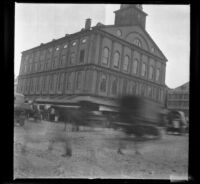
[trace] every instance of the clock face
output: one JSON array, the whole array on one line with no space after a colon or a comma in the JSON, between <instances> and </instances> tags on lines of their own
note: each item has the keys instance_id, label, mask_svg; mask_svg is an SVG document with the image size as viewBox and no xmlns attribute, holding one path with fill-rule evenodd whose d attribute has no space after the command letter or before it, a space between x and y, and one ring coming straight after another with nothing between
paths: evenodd
<instances>
[{"instance_id":1,"label":"clock face","mask_svg":"<svg viewBox=\"0 0 200 184\"><path fill-rule=\"evenodd\" d=\"M117 35L120 36L122 35L122 33L118 28L117 33Z\"/></svg>"}]
</instances>

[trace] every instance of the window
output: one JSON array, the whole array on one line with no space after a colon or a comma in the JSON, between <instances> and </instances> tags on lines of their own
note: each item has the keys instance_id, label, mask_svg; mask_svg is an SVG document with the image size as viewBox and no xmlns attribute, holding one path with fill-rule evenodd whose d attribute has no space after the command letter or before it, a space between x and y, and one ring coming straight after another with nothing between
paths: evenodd
<instances>
[{"instance_id":1,"label":"window","mask_svg":"<svg viewBox=\"0 0 200 184\"><path fill-rule=\"evenodd\" d=\"M55 73L53 76L53 91L54 93L57 85L57 75Z\"/></svg>"},{"instance_id":2,"label":"window","mask_svg":"<svg viewBox=\"0 0 200 184\"><path fill-rule=\"evenodd\" d=\"M62 55L61 57L60 66L65 66L66 56L67 55Z\"/></svg>"},{"instance_id":3,"label":"window","mask_svg":"<svg viewBox=\"0 0 200 184\"><path fill-rule=\"evenodd\" d=\"M75 53L73 51L70 55L70 64L74 64L75 62Z\"/></svg>"},{"instance_id":4,"label":"window","mask_svg":"<svg viewBox=\"0 0 200 184\"><path fill-rule=\"evenodd\" d=\"M44 69L44 63L42 61L41 66L41 71L45 70Z\"/></svg>"},{"instance_id":5,"label":"window","mask_svg":"<svg viewBox=\"0 0 200 184\"><path fill-rule=\"evenodd\" d=\"M151 53L152 51L154 54L155 50L153 46L151 49Z\"/></svg>"},{"instance_id":6,"label":"window","mask_svg":"<svg viewBox=\"0 0 200 184\"><path fill-rule=\"evenodd\" d=\"M50 91L54 90L53 89L53 84L54 86L53 79L53 74L52 76L51 74L49 83Z\"/></svg>"},{"instance_id":7,"label":"window","mask_svg":"<svg viewBox=\"0 0 200 184\"><path fill-rule=\"evenodd\" d=\"M68 47L68 45L66 43L63 47L64 49Z\"/></svg>"},{"instance_id":8,"label":"window","mask_svg":"<svg viewBox=\"0 0 200 184\"><path fill-rule=\"evenodd\" d=\"M159 81L160 74L160 70L158 68L156 71L156 81Z\"/></svg>"},{"instance_id":9,"label":"window","mask_svg":"<svg viewBox=\"0 0 200 184\"><path fill-rule=\"evenodd\" d=\"M66 87L67 90L72 89L72 73L70 73L69 72L68 77L66 81L67 82Z\"/></svg>"},{"instance_id":10,"label":"window","mask_svg":"<svg viewBox=\"0 0 200 184\"><path fill-rule=\"evenodd\" d=\"M36 84L36 92L38 93L39 92L40 82L40 78L38 76Z\"/></svg>"},{"instance_id":11,"label":"window","mask_svg":"<svg viewBox=\"0 0 200 184\"><path fill-rule=\"evenodd\" d=\"M100 87L100 91L102 92L106 92L106 75L102 74L101 78Z\"/></svg>"},{"instance_id":12,"label":"window","mask_svg":"<svg viewBox=\"0 0 200 184\"><path fill-rule=\"evenodd\" d=\"M82 43L86 43L86 39L84 39L83 38Z\"/></svg>"},{"instance_id":13,"label":"window","mask_svg":"<svg viewBox=\"0 0 200 184\"><path fill-rule=\"evenodd\" d=\"M39 82L40 83L39 86L39 92L41 92L44 78L42 77L44 76L41 76Z\"/></svg>"},{"instance_id":14,"label":"window","mask_svg":"<svg viewBox=\"0 0 200 184\"><path fill-rule=\"evenodd\" d=\"M117 51L116 53L115 51L114 58L114 62L113 66L116 68L120 67L119 66L120 53Z\"/></svg>"},{"instance_id":15,"label":"window","mask_svg":"<svg viewBox=\"0 0 200 184\"><path fill-rule=\"evenodd\" d=\"M44 76L43 79L42 88L41 89L43 94L45 91L45 85L47 76Z\"/></svg>"},{"instance_id":16,"label":"window","mask_svg":"<svg viewBox=\"0 0 200 184\"><path fill-rule=\"evenodd\" d=\"M132 93L135 94L136 94L136 87L137 87L135 82L133 83L132 84Z\"/></svg>"},{"instance_id":17,"label":"window","mask_svg":"<svg viewBox=\"0 0 200 184\"><path fill-rule=\"evenodd\" d=\"M56 47L56 52L59 51L59 47Z\"/></svg>"},{"instance_id":18,"label":"window","mask_svg":"<svg viewBox=\"0 0 200 184\"><path fill-rule=\"evenodd\" d=\"M80 53L80 57L79 61L80 63L84 63L85 54L85 50L81 50Z\"/></svg>"},{"instance_id":19,"label":"window","mask_svg":"<svg viewBox=\"0 0 200 184\"><path fill-rule=\"evenodd\" d=\"M76 44L76 42L74 42L73 41L72 46L75 46Z\"/></svg>"},{"instance_id":20,"label":"window","mask_svg":"<svg viewBox=\"0 0 200 184\"><path fill-rule=\"evenodd\" d=\"M160 89L156 90L156 99L159 100L159 96L160 90L158 90Z\"/></svg>"},{"instance_id":21,"label":"window","mask_svg":"<svg viewBox=\"0 0 200 184\"><path fill-rule=\"evenodd\" d=\"M145 96L145 87L142 83L141 88L141 96Z\"/></svg>"},{"instance_id":22,"label":"window","mask_svg":"<svg viewBox=\"0 0 200 184\"><path fill-rule=\"evenodd\" d=\"M58 86L58 91L62 91L64 82L64 73L61 73L59 77Z\"/></svg>"},{"instance_id":23,"label":"window","mask_svg":"<svg viewBox=\"0 0 200 184\"><path fill-rule=\"evenodd\" d=\"M123 69L124 71L128 71L129 61L129 56L125 56L123 65Z\"/></svg>"},{"instance_id":24,"label":"window","mask_svg":"<svg viewBox=\"0 0 200 184\"><path fill-rule=\"evenodd\" d=\"M109 60L109 50L106 46L103 50L102 63L107 65Z\"/></svg>"},{"instance_id":25,"label":"window","mask_svg":"<svg viewBox=\"0 0 200 184\"><path fill-rule=\"evenodd\" d=\"M111 91L113 95L116 95L117 93L117 79L114 79L112 83L112 90Z\"/></svg>"},{"instance_id":26,"label":"window","mask_svg":"<svg viewBox=\"0 0 200 184\"><path fill-rule=\"evenodd\" d=\"M37 72L39 72L41 67L40 65L42 64L38 63L37 64Z\"/></svg>"},{"instance_id":27,"label":"window","mask_svg":"<svg viewBox=\"0 0 200 184\"><path fill-rule=\"evenodd\" d=\"M162 102L164 98L164 91L162 89L160 92L160 101Z\"/></svg>"},{"instance_id":28,"label":"window","mask_svg":"<svg viewBox=\"0 0 200 184\"><path fill-rule=\"evenodd\" d=\"M133 73L136 74L137 73L138 61L137 59L134 59L133 64Z\"/></svg>"},{"instance_id":29,"label":"window","mask_svg":"<svg viewBox=\"0 0 200 184\"><path fill-rule=\"evenodd\" d=\"M116 33L117 33L117 37L118 35L119 37L123 35L122 34L121 30L118 29Z\"/></svg>"},{"instance_id":30,"label":"window","mask_svg":"<svg viewBox=\"0 0 200 184\"><path fill-rule=\"evenodd\" d=\"M152 95L152 89L149 85L148 87L148 97L152 98L153 93Z\"/></svg>"},{"instance_id":31,"label":"window","mask_svg":"<svg viewBox=\"0 0 200 184\"><path fill-rule=\"evenodd\" d=\"M124 80L123 83L123 89L122 94L125 95L127 91L127 80Z\"/></svg>"},{"instance_id":32,"label":"window","mask_svg":"<svg viewBox=\"0 0 200 184\"><path fill-rule=\"evenodd\" d=\"M138 39L136 39L132 42L139 47L141 47L142 46L140 40Z\"/></svg>"},{"instance_id":33,"label":"window","mask_svg":"<svg viewBox=\"0 0 200 184\"><path fill-rule=\"evenodd\" d=\"M149 79L152 80L153 78L153 66L150 66L149 73Z\"/></svg>"},{"instance_id":34,"label":"window","mask_svg":"<svg viewBox=\"0 0 200 184\"><path fill-rule=\"evenodd\" d=\"M142 63L142 71L141 75L144 77L146 74L146 64L144 63Z\"/></svg>"},{"instance_id":35,"label":"window","mask_svg":"<svg viewBox=\"0 0 200 184\"><path fill-rule=\"evenodd\" d=\"M78 72L77 75L76 85L76 89L81 89L82 76L82 72Z\"/></svg>"},{"instance_id":36,"label":"window","mask_svg":"<svg viewBox=\"0 0 200 184\"><path fill-rule=\"evenodd\" d=\"M46 78L45 87L45 91L48 92L49 85L50 81L50 77L49 74Z\"/></svg>"},{"instance_id":37,"label":"window","mask_svg":"<svg viewBox=\"0 0 200 184\"><path fill-rule=\"evenodd\" d=\"M52 69L54 69L58 67L58 57L55 57L52 61Z\"/></svg>"}]
</instances>

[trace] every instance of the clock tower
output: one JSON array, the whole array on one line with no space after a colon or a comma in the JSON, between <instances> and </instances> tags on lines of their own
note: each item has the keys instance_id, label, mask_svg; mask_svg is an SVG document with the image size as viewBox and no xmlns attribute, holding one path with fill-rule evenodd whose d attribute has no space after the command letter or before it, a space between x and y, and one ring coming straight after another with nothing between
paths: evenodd
<instances>
[{"instance_id":1,"label":"clock tower","mask_svg":"<svg viewBox=\"0 0 200 184\"><path fill-rule=\"evenodd\" d=\"M115 11L115 25L118 26L128 26L139 25L143 28L145 29L146 19L147 14L143 11L143 8L141 4L122 4L119 10Z\"/></svg>"}]
</instances>

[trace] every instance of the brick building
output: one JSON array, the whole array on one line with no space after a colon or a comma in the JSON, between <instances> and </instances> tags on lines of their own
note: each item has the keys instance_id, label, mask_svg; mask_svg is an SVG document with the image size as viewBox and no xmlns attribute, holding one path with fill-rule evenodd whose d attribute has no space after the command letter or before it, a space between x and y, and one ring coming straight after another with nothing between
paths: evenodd
<instances>
[{"instance_id":1,"label":"brick building","mask_svg":"<svg viewBox=\"0 0 200 184\"><path fill-rule=\"evenodd\" d=\"M170 110L174 110L183 111L188 119L189 117L189 82L186 83L174 89L172 89L168 90L167 97L167 108Z\"/></svg>"},{"instance_id":2,"label":"brick building","mask_svg":"<svg viewBox=\"0 0 200 184\"><path fill-rule=\"evenodd\" d=\"M18 86L17 90L25 95L27 99L34 99L36 102L46 104L71 104L83 101L92 102L96 104L99 109L104 108L110 108L115 106L115 100L118 96L128 94L133 94L149 98L164 106L166 93L165 82L165 75L167 59L148 33L145 28L146 18L147 14L143 10L142 5L122 4L119 10L115 11L115 21L114 25L104 25L100 23L91 28L91 19L87 19L85 23L85 27L79 32L70 35L66 34L63 38L57 39L23 52L22 55Z\"/></svg>"}]
</instances>

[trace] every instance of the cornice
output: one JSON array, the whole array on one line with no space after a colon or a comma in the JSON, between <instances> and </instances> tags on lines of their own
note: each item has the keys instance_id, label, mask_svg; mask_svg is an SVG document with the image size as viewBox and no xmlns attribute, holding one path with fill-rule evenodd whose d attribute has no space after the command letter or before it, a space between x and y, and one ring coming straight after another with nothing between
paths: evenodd
<instances>
[{"instance_id":1,"label":"cornice","mask_svg":"<svg viewBox=\"0 0 200 184\"><path fill-rule=\"evenodd\" d=\"M91 64L77 65L73 66L69 66L65 68L60 68L55 70L39 72L38 73L22 75L19 76L19 79L23 79L29 77L36 77L42 75L47 75L56 73L69 72L75 72L81 70L86 70L84 71L91 70L95 70L100 72L104 72L110 74L115 75L121 78L125 78L129 80L136 79L134 80L140 81L144 83L148 83L154 86L163 87L165 88L165 84L161 84L151 81L144 79L141 77L134 75L133 75L126 73L122 73L124 72L114 70L110 68L104 67L100 65L93 64L89 63Z\"/></svg>"}]
</instances>

